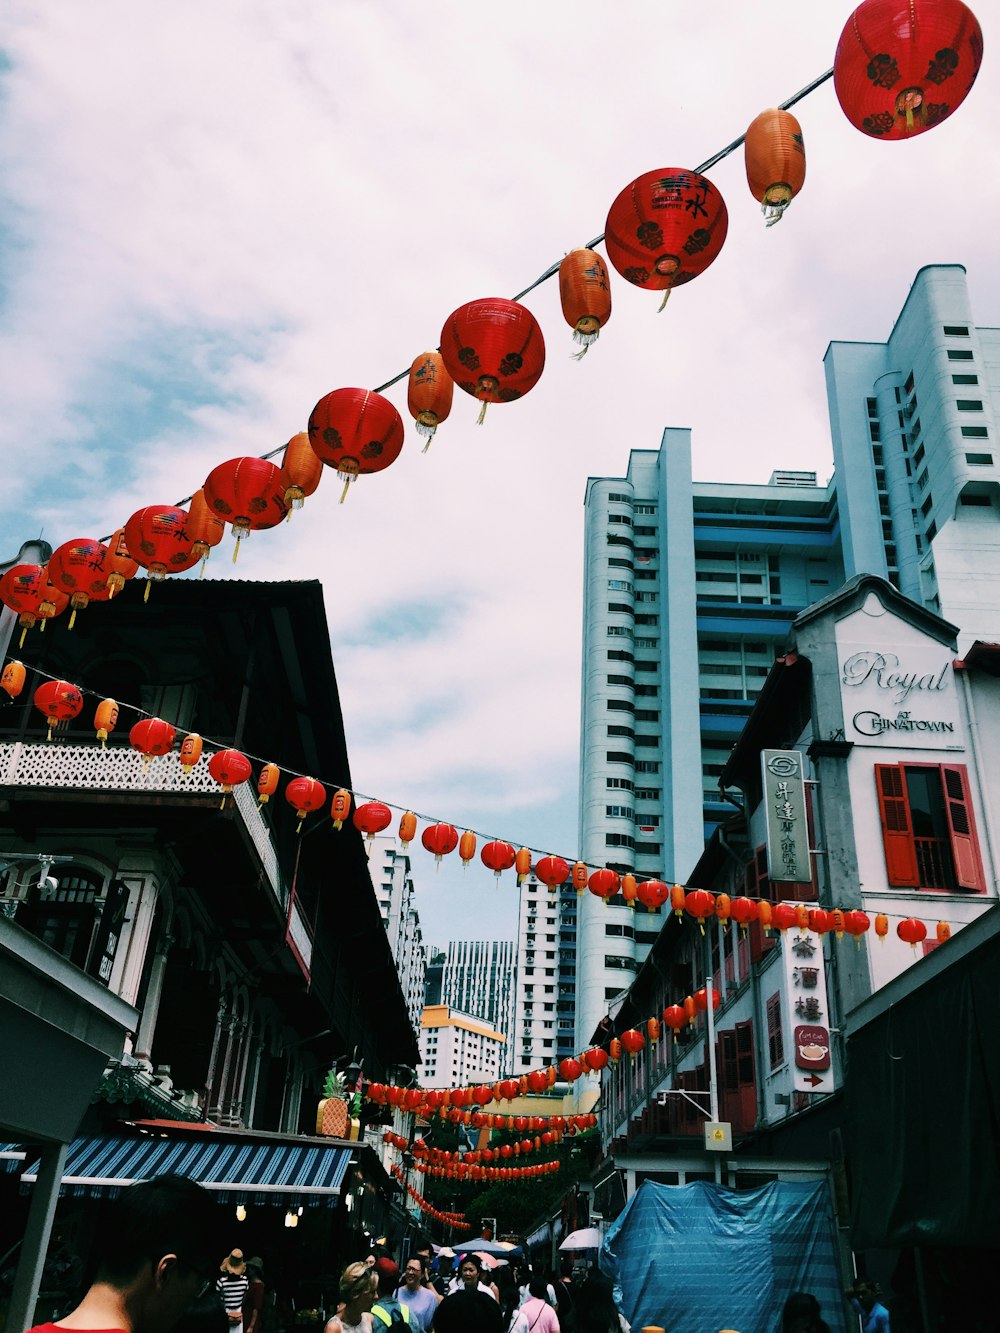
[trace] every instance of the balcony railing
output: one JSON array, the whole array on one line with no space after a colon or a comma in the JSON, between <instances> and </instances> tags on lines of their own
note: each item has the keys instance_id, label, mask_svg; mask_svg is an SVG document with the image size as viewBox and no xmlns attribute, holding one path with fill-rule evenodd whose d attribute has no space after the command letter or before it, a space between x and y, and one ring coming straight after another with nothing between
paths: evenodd
<instances>
[{"instance_id":1,"label":"balcony railing","mask_svg":"<svg viewBox=\"0 0 1000 1333\"><path fill-rule=\"evenodd\" d=\"M940 838L914 836L914 842L918 867L920 887L954 890L956 886L953 861L950 845L947 840Z\"/></svg>"}]
</instances>

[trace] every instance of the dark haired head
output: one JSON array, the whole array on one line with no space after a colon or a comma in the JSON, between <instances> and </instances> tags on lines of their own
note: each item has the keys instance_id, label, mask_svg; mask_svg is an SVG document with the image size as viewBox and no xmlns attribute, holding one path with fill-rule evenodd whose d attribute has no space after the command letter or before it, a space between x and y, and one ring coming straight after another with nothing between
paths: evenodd
<instances>
[{"instance_id":1,"label":"dark haired head","mask_svg":"<svg viewBox=\"0 0 1000 1333\"><path fill-rule=\"evenodd\" d=\"M177 1175L164 1175L126 1187L109 1206L97 1234L97 1279L119 1286L129 1282L149 1263L156 1264L164 1255L175 1254L180 1264L208 1278L216 1276L219 1226L216 1206L209 1192L193 1181Z\"/></svg>"},{"instance_id":2,"label":"dark haired head","mask_svg":"<svg viewBox=\"0 0 1000 1333\"><path fill-rule=\"evenodd\" d=\"M543 1277L533 1276L528 1280L529 1291L531 1296L543 1300L547 1299L547 1284Z\"/></svg>"}]
</instances>

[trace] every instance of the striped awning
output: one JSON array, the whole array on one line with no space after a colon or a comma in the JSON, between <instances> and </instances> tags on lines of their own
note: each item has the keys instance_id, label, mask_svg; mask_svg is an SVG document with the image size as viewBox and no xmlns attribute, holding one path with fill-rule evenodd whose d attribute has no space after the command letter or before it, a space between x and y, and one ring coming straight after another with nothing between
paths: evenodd
<instances>
[{"instance_id":1,"label":"striped awning","mask_svg":"<svg viewBox=\"0 0 1000 1333\"><path fill-rule=\"evenodd\" d=\"M90 1196L113 1194L136 1181L166 1174L177 1174L191 1178L213 1192L219 1202L272 1203L287 1207L336 1206L351 1157L351 1147L247 1137L221 1140L212 1135L182 1137L180 1136L80 1137L70 1144L59 1194ZM22 1184L32 1185L37 1178L38 1162L34 1154L28 1154L21 1175ZM9 1159L2 1164L8 1170L18 1170L21 1164Z\"/></svg>"}]
</instances>

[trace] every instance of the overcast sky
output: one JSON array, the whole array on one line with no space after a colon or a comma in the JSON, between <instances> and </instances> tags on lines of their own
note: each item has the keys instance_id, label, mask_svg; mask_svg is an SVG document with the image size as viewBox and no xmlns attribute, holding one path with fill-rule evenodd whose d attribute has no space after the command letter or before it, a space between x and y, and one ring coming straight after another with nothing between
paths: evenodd
<instances>
[{"instance_id":1,"label":"overcast sky","mask_svg":"<svg viewBox=\"0 0 1000 1333\"><path fill-rule=\"evenodd\" d=\"M180 0L161 6L129 0L7 0L0 14L0 438L3 554L41 530L50 542L109 533L140 506L187 497L219 461L270 450L304 427L315 400L336 387L379 385L437 343L446 315L469 299L516 293L564 253L602 232L610 201L645 170L696 166L738 135L761 109L784 100L829 68L851 4L775 0L693 6L659 3L339 3L335 0ZM576 837L583 494L586 476L623 473L630 448L657 448L663 426L692 426L696 479L765 482L775 467L832 471L821 358L829 340L884 340L920 265L965 263L978 324L1000 323L996 141L1000 102L988 26L981 80L952 120L908 143L876 143L850 127L828 82L798 106L808 161L806 185L780 224L768 230L747 188L741 149L708 173L729 206L729 237L716 263L657 314L658 298L614 279L612 321L579 364L551 281L526 300L543 327L549 359L539 385L520 402L492 407L480 428L476 403L462 393L426 455L405 411L405 383L389 392L408 425L403 454L389 471L357 482L343 507L332 473L293 522L249 539L234 571L226 541L209 563L215 577L322 578L356 787L464 826L573 856ZM429 856L414 853L421 916L431 939L513 932L516 895L479 866L434 874Z\"/></svg>"}]
</instances>

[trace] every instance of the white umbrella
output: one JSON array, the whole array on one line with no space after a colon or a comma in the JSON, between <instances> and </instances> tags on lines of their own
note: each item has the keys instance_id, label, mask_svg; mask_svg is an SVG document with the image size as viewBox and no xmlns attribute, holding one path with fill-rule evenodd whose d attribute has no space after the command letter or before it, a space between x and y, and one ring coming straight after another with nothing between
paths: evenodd
<instances>
[{"instance_id":1,"label":"white umbrella","mask_svg":"<svg viewBox=\"0 0 1000 1333\"><path fill-rule=\"evenodd\" d=\"M600 1248L601 1242L600 1232L595 1228L591 1227L572 1231L559 1246L559 1251L573 1251L595 1249Z\"/></svg>"}]
</instances>

